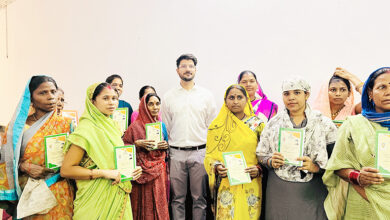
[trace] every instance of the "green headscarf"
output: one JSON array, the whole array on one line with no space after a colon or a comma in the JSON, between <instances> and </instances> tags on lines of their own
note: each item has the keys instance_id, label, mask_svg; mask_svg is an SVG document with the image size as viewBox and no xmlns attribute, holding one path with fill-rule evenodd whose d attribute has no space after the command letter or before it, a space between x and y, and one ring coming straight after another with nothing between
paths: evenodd
<instances>
[{"instance_id":1,"label":"green headscarf","mask_svg":"<svg viewBox=\"0 0 390 220\"><path fill-rule=\"evenodd\" d=\"M90 86L87 91L86 106L85 110L76 129L68 138L63 149L68 152L70 146L73 144L78 146L85 150L88 155L97 166L97 169L115 169L114 150L114 146L123 146L124 144L121 138L121 132L118 125L111 118L106 116L93 105L92 97L96 87L101 83L97 83ZM74 214L73 219L132 219L132 213L130 203L131 181L122 182L112 186L112 180L101 178L91 180L76 180L78 191L77 189L76 198L74 202Z\"/></svg>"},{"instance_id":2,"label":"green headscarf","mask_svg":"<svg viewBox=\"0 0 390 220\"><path fill-rule=\"evenodd\" d=\"M71 144L77 145L86 151L88 155L95 163L99 169L115 169L113 147L118 146L123 146L124 144L121 137L121 132L116 122L102 113L97 108L92 102L92 97L96 87L101 83L96 83L87 88L87 96L85 102L85 110L76 129L69 137L64 147L65 151L67 151Z\"/></svg>"}]
</instances>

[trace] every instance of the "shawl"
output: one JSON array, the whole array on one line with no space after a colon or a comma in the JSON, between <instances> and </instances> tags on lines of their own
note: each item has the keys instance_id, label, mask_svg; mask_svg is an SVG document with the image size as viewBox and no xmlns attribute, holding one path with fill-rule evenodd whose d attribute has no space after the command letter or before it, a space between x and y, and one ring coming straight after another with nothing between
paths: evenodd
<instances>
[{"instance_id":1,"label":"shawl","mask_svg":"<svg viewBox=\"0 0 390 220\"><path fill-rule=\"evenodd\" d=\"M276 114L278 110L278 105L275 103L269 100L265 94L264 93L259 83L257 81L258 88L256 92L256 94L261 98L259 99L255 99L255 100L251 102L253 109L254 113L258 116L261 113L265 115L267 119L268 120Z\"/></svg>"},{"instance_id":2,"label":"shawl","mask_svg":"<svg viewBox=\"0 0 390 220\"><path fill-rule=\"evenodd\" d=\"M160 176L162 171L164 170L164 164L166 156L166 150L158 150L148 151L143 148L137 148L136 155L137 165L142 167L143 172L140 178L135 181L140 184L144 184L153 180ZM137 118L130 126L125 133L123 137L125 144L134 144L136 140L142 139L146 139L145 124L157 122L158 120L154 119L151 115L147 107L145 96L141 100L139 106L139 114ZM162 128L164 135L165 140L167 136L165 127L164 123Z\"/></svg>"},{"instance_id":3,"label":"shawl","mask_svg":"<svg viewBox=\"0 0 390 220\"><path fill-rule=\"evenodd\" d=\"M368 120L379 123L380 125L389 129L390 129L390 112L381 113L377 113L375 109L375 105L373 101L374 100L369 101L368 88L368 84L370 80L373 76L379 72L390 72L390 67L383 67L376 70L372 73L370 75L364 84L364 86L362 92L361 102L362 104L362 115L368 119Z\"/></svg>"},{"instance_id":4,"label":"shawl","mask_svg":"<svg viewBox=\"0 0 390 220\"><path fill-rule=\"evenodd\" d=\"M326 83L322 85L317 97L313 105L313 108L319 111L325 116L332 119L331 112L329 98L329 83ZM334 120L345 120L346 117L354 114L354 96L352 88L350 94L347 99L344 103L345 106L342 109L338 114Z\"/></svg>"}]
</instances>

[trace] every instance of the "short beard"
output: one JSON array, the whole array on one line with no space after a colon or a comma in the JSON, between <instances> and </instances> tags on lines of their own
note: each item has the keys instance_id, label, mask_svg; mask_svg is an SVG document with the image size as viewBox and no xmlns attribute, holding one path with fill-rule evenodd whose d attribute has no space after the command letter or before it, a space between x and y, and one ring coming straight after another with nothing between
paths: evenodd
<instances>
[{"instance_id":1,"label":"short beard","mask_svg":"<svg viewBox=\"0 0 390 220\"><path fill-rule=\"evenodd\" d=\"M184 82L189 82L193 80L194 78L194 76L189 78L184 77L180 76L181 80L186 81Z\"/></svg>"}]
</instances>

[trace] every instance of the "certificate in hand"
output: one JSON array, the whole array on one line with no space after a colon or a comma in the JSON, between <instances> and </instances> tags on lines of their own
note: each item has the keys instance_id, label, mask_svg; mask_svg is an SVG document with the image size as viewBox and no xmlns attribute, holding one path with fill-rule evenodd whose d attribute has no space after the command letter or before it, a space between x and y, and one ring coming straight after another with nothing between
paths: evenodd
<instances>
[{"instance_id":1,"label":"certificate in hand","mask_svg":"<svg viewBox=\"0 0 390 220\"><path fill-rule=\"evenodd\" d=\"M61 113L63 117L67 117L72 119L74 125L77 126L78 124L78 114L76 110L62 110Z\"/></svg>"},{"instance_id":2,"label":"certificate in hand","mask_svg":"<svg viewBox=\"0 0 390 220\"><path fill-rule=\"evenodd\" d=\"M45 151L45 164L46 168L57 170L61 167L64 157L63 148L63 144L64 146L68 134L64 133L65 134L61 134L46 136L44 137Z\"/></svg>"},{"instance_id":3,"label":"certificate in hand","mask_svg":"<svg viewBox=\"0 0 390 220\"><path fill-rule=\"evenodd\" d=\"M390 132L388 131L377 131L376 134L376 154L375 159L376 169L378 169L381 175L385 177L390 177Z\"/></svg>"},{"instance_id":4,"label":"certificate in hand","mask_svg":"<svg viewBox=\"0 0 390 220\"><path fill-rule=\"evenodd\" d=\"M302 161L297 161L296 159L303 156L304 136L304 131L300 129L280 128L279 135L279 145L278 152L279 152L283 155L285 159L285 163L288 164L296 166L302 166Z\"/></svg>"},{"instance_id":5,"label":"certificate in hand","mask_svg":"<svg viewBox=\"0 0 390 220\"><path fill-rule=\"evenodd\" d=\"M227 173L230 185L232 186L241 184L250 183L251 179L249 173L246 173L245 170L247 167L245 159L243 154L242 151L236 151L234 152L223 152L222 154L224 161L225 166L228 170Z\"/></svg>"},{"instance_id":6,"label":"certificate in hand","mask_svg":"<svg viewBox=\"0 0 390 220\"><path fill-rule=\"evenodd\" d=\"M115 161L115 169L117 169L121 174L121 182L127 181L133 179L132 174L136 166L136 157L135 146L133 145L127 145L129 146L124 146L114 147Z\"/></svg>"},{"instance_id":7,"label":"certificate in hand","mask_svg":"<svg viewBox=\"0 0 390 220\"><path fill-rule=\"evenodd\" d=\"M127 130L128 126L128 108L126 107L122 108L117 108L114 112L112 116L112 119L118 123L122 134Z\"/></svg>"},{"instance_id":8,"label":"certificate in hand","mask_svg":"<svg viewBox=\"0 0 390 220\"><path fill-rule=\"evenodd\" d=\"M333 120L333 122L336 126L338 128L341 126L344 121L345 120Z\"/></svg>"},{"instance_id":9,"label":"certificate in hand","mask_svg":"<svg viewBox=\"0 0 390 220\"><path fill-rule=\"evenodd\" d=\"M149 123L145 125L146 135L146 140L152 140L156 141L153 143L155 144L154 149L157 149L157 144L163 140L162 131L162 126L161 122L158 122L154 123Z\"/></svg>"}]
</instances>

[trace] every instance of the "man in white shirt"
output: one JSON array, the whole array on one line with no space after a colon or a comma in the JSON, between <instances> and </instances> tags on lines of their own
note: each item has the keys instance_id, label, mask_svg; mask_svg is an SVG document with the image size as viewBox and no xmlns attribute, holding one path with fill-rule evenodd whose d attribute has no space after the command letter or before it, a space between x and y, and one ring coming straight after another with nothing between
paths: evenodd
<instances>
[{"instance_id":1,"label":"man in white shirt","mask_svg":"<svg viewBox=\"0 0 390 220\"><path fill-rule=\"evenodd\" d=\"M208 186L208 178L203 163L205 155L205 147L208 127L212 121L216 116L216 107L213 95L207 90L194 84L194 79L196 71L197 59L191 54L184 54L179 57L176 62L177 68L176 70L181 80L180 85L170 90L164 95L162 103L162 120L166 125L169 137L170 151L170 158L169 162L172 197L172 216L174 220L185 220L185 203L188 183L190 186L191 196L193 201L192 214L194 220L199 219L206 219L206 208L207 204L206 197L206 190ZM186 182L189 178L190 183Z\"/></svg>"}]
</instances>

